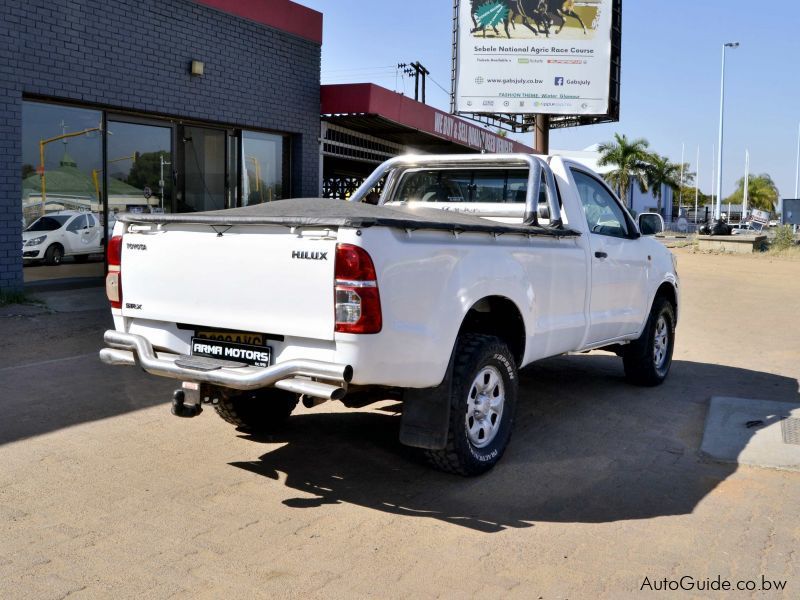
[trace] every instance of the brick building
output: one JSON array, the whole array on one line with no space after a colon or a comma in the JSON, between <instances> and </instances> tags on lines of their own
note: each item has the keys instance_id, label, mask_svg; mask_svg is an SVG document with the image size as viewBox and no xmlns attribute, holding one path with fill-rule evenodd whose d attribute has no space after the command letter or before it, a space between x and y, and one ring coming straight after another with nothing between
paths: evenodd
<instances>
[{"instance_id":1,"label":"brick building","mask_svg":"<svg viewBox=\"0 0 800 600\"><path fill-rule=\"evenodd\" d=\"M320 64L322 14L287 0L51 0L0 0L0 283L0 289L19 289L24 281L19 239L23 230L45 216L51 217L24 234L23 256L74 265L76 275L102 275L103 264L98 255L117 211L194 211L238 206L292 196L317 195L319 186ZM25 281L48 278L55 268L43 266Z\"/></svg>"},{"instance_id":2,"label":"brick building","mask_svg":"<svg viewBox=\"0 0 800 600\"><path fill-rule=\"evenodd\" d=\"M320 86L322 14L289 0L27 0L0 0L0 290L15 290L55 278L70 285L100 284L105 273L104 248L119 212L187 212L230 208L292 197L317 196L346 199L380 162L401 153L532 152L530 147L371 83Z\"/></svg>"}]
</instances>

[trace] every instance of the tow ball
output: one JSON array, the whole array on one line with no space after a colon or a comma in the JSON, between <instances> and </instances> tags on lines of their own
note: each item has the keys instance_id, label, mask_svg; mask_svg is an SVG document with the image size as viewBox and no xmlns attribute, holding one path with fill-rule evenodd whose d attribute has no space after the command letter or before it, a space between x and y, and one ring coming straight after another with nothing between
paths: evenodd
<instances>
[{"instance_id":1,"label":"tow ball","mask_svg":"<svg viewBox=\"0 0 800 600\"><path fill-rule=\"evenodd\" d=\"M202 399L199 385L195 383L184 382L183 388L176 389L173 393L171 412L175 416L187 418L195 417L202 412Z\"/></svg>"}]
</instances>

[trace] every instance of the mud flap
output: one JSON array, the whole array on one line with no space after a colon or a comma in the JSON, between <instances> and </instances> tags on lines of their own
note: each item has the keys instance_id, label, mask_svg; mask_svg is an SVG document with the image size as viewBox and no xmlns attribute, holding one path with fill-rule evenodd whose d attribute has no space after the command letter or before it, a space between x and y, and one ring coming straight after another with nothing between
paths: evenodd
<instances>
[{"instance_id":1,"label":"mud flap","mask_svg":"<svg viewBox=\"0 0 800 600\"><path fill-rule=\"evenodd\" d=\"M440 450L446 446L448 437L451 397L453 359L452 356L445 378L438 387L418 389L410 388L404 390L400 434L400 442L405 445L431 450Z\"/></svg>"}]
</instances>

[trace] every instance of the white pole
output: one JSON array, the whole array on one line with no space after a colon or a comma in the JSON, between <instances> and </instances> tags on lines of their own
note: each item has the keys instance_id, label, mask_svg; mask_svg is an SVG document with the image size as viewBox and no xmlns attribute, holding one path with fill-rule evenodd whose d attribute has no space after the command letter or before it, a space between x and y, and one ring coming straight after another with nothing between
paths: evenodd
<instances>
[{"instance_id":1,"label":"white pole","mask_svg":"<svg viewBox=\"0 0 800 600\"><path fill-rule=\"evenodd\" d=\"M694 220L696 226L697 224L697 218L699 195L699 184L700 162L700 147L699 144L697 148L696 163L695 188L696 188L695 197L695 207Z\"/></svg>"},{"instance_id":2,"label":"white pole","mask_svg":"<svg viewBox=\"0 0 800 600\"><path fill-rule=\"evenodd\" d=\"M721 207L721 196L723 160L723 141L724 119L725 59L725 52L727 47L735 48L739 46L738 42L722 44L722 58L721 79L719 129L718 144L719 148L717 160L717 191L716 212L715 216L718 220L721 215L720 211Z\"/></svg>"},{"instance_id":3,"label":"white pole","mask_svg":"<svg viewBox=\"0 0 800 600\"><path fill-rule=\"evenodd\" d=\"M796 172L795 191L794 198L798 198L798 184L800 181L800 125L799 123L798 130L797 155ZM782 217L781 222L786 223L785 217L783 217L783 205L781 201L781 209ZM793 225L793 233L797 233L797 225Z\"/></svg>"},{"instance_id":4,"label":"white pole","mask_svg":"<svg viewBox=\"0 0 800 600\"><path fill-rule=\"evenodd\" d=\"M749 150L746 150L745 176L744 183L743 196L742 211L740 221L744 221L747 213L748 204L749 178Z\"/></svg>"},{"instance_id":5,"label":"white pole","mask_svg":"<svg viewBox=\"0 0 800 600\"><path fill-rule=\"evenodd\" d=\"M716 212L715 196L716 174L716 146L712 144L712 160L711 183L711 193L712 216L713 218Z\"/></svg>"},{"instance_id":6,"label":"white pole","mask_svg":"<svg viewBox=\"0 0 800 600\"><path fill-rule=\"evenodd\" d=\"M678 216L682 215L681 214L682 202L683 182L685 153L685 143L682 143L681 162L680 177L679 200L679 207Z\"/></svg>"}]
</instances>

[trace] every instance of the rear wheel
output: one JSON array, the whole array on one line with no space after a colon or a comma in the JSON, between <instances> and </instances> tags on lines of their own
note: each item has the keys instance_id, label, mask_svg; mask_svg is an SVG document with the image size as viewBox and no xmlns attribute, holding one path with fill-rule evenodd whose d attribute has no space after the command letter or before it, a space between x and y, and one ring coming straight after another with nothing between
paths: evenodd
<instances>
[{"instance_id":1,"label":"rear wheel","mask_svg":"<svg viewBox=\"0 0 800 600\"><path fill-rule=\"evenodd\" d=\"M53 266L61 264L64 254L63 248L58 244L54 244L46 249L44 259L46 264Z\"/></svg>"},{"instance_id":2,"label":"rear wheel","mask_svg":"<svg viewBox=\"0 0 800 600\"><path fill-rule=\"evenodd\" d=\"M283 426L294 409L297 405L299 398L297 394L273 388L263 389L244 392L233 395L223 395L215 406L215 410L221 418L237 427L254 432L265 432L274 431Z\"/></svg>"},{"instance_id":3,"label":"rear wheel","mask_svg":"<svg viewBox=\"0 0 800 600\"><path fill-rule=\"evenodd\" d=\"M426 450L426 456L433 466L441 470L468 476L481 474L491 469L501 458L510 440L517 400L518 380L515 361L506 345L497 337L477 334L465 334L459 338L452 378L450 416L447 443L443 450Z\"/></svg>"},{"instance_id":4,"label":"rear wheel","mask_svg":"<svg viewBox=\"0 0 800 600\"><path fill-rule=\"evenodd\" d=\"M623 361L626 377L630 383L643 386L655 386L661 384L668 374L671 366L675 340L675 310L673 304L667 299L663 297L657 297L654 303L645 328L640 338L626 347L623 354Z\"/></svg>"}]
</instances>

